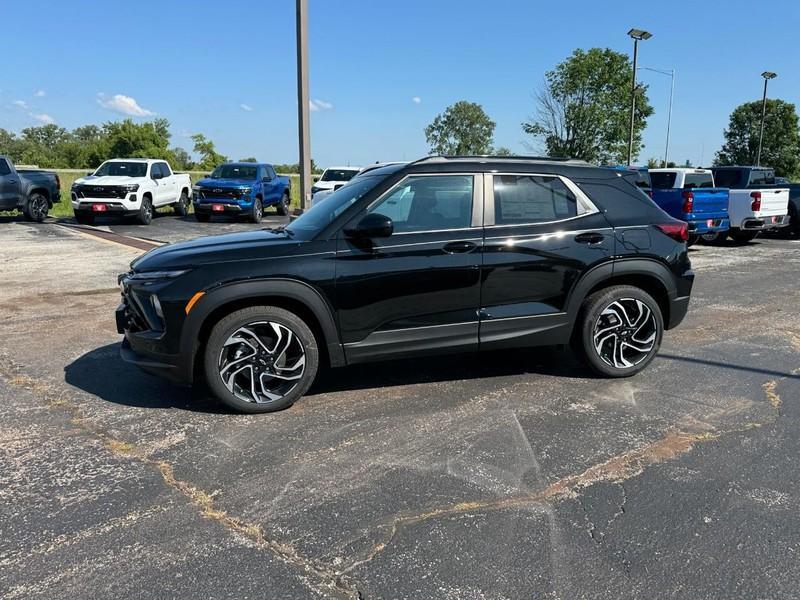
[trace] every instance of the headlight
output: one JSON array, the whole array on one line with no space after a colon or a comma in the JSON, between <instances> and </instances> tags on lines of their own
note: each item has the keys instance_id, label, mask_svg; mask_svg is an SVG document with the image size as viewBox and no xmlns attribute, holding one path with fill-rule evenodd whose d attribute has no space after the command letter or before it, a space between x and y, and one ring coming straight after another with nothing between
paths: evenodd
<instances>
[{"instance_id":1,"label":"headlight","mask_svg":"<svg viewBox=\"0 0 800 600\"><path fill-rule=\"evenodd\" d=\"M133 273L130 278L131 280L144 281L160 280L165 279L170 279L178 277L188 272L188 268L183 270L159 271Z\"/></svg>"},{"instance_id":2,"label":"headlight","mask_svg":"<svg viewBox=\"0 0 800 600\"><path fill-rule=\"evenodd\" d=\"M132 184L124 186L124 189L128 192L134 192L138 191L139 187L140 187L139 184Z\"/></svg>"},{"instance_id":3,"label":"headlight","mask_svg":"<svg viewBox=\"0 0 800 600\"><path fill-rule=\"evenodd\" d=\"M240 187L239 192L244 195L248 195L251 193L252 189L253 188L247 187L249 188L241 188Z\"/></svg>"},{"instance_id":4,"label":"headlight","mask_svg":"<svg viewBox=\"0 0 800 600\"><path fill-rule=\"evenodd\" d=\"M197 185L193 185L192 190L196 192L202 191L202 189L201 187Z\"/></svg>"}]
</instances>

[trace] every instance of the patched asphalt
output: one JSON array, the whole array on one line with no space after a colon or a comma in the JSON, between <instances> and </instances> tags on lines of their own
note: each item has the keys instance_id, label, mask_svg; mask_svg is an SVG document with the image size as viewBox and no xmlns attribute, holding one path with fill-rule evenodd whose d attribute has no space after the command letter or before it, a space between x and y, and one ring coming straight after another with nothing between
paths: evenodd
<instances>
[{"instance_id":1,"label":"patched asphalt","mask_svg":"<svg viewBox=\"0 0 800 600\"><path fill-rule=\"evenodd\" d=\"M679 328L666 334L660 355L646 371L628 380L599 380L564 350L548 349L452 356L366 365L324 373L307 397L281 413L259 416L234 415L201 393L174 387L120 362L113 313L118 300L115 277L141 252L51 223L35 225L13 221L0 224L0 550L0 597L398 598L800 598L800 430L800 240L760 239L748 246L696 247L690 252L698 275L688 318ZM236 222L201 224L164 215L148 227L99 223L114 232L162 242L255 226Z\"/></svg>"}]
</instances>

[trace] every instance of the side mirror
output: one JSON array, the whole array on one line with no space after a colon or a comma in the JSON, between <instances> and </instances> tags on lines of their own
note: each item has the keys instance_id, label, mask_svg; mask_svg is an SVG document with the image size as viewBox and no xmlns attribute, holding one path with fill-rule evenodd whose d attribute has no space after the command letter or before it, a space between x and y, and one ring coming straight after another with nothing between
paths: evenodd
<instances>
[{"instance_id":1,"label":"side mirror","mask_svg":"<svg viewBox=\"0 0 800 600\"><path fill-rule=\"evenodd\" d=\"M339 189L345 185L344 183L342 183L334 185L333 190L335 191Z\"/></svg>"},{"instance_id":2,"label":"side mirror","mask_svg":"<svg viewBox=\"0 0 800 600\"><path fill-rule=\"evenodd\" d=\"M383 238L391 236L393 232L393 224L390 218L384 215L377 213L371 213L362 218L355 227L343 230L346 236L357 239L374 238Z\"/></svg>"},{"instance_id":3,"label":"side mirror","mask_svg":"<svg viewBox=\"0 0 800 600\"><path fill-rule=\"evenodd\" d=\"M89 172L85 175L89 176L93 176L94 174L93 172Z\"/></svg>"}]
</instances>

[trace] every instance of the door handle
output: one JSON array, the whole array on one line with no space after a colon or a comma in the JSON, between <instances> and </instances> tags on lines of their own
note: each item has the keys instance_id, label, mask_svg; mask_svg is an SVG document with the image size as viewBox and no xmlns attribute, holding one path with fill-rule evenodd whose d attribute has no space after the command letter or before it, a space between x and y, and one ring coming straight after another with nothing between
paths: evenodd
<instances>
[{"instance_id":1,"label":"door handle","mask_svg":"<svg viewBox=\"0 0 800 600\"><path fill-rule=\"evenodd\" d=\"M583 233L575 236L574 240L579 243L592 244L596 244L600 243L605 239L603 235L599 233L595 232L590 232L586 233Z\"/></svg>"},{"instance_id":2,"label":"door handle","mask_svg":"<svg viewBox=\"0 0 800 600\"><path fill-rule=\"evenodd\" d=\"M467 241L458 241L447 243L442 249L447 253L453 254L458 253L466 253L473 250L478 247L475 243Z\"/></svg>"},{"instance_id":3,"label":"door handle","mask_svg":"<svg viewBox=\"0 0 800 600\"><path fill-rule=\"evenodd\" d=\"M10 184L17 183L17 180L13 179L11 179L6 181Z\"/></svg>"}]
</instances>

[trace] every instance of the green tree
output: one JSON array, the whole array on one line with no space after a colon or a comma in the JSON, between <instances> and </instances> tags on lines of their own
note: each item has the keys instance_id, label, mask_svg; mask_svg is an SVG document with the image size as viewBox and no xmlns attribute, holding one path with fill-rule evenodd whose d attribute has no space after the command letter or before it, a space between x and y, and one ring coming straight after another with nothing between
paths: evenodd
<instances>
[{"instance_id":1,"label":"green tree","mask_svg":"<svg viewBox=\"0 0 800 600\"><path fill-rule=\"evenodd\" d=\"M175 147L170 150L172 156L172 160L171 164L174 170L185 171L192 170L195 165L189 153L184 149L180 147Z\"/></svg>"},{"instance_id":2,"label":"green tree","mask_svg":"<svg viewBox=\"0 0 800 600\"><path fill-rule=\"evenodd\" d=\"M432 154L451 155L476 155L487 154L491 152L495 123L488 116L479 104L463 101L459 101L449 107L441 114L436 116L433 122L425 128L425 134Z\"/></svg>"},{"instance_id":3,"label":"green tree","mask_svg":"<svg viewBox=\"0 0 800 600\"><path fill-rule=\"evenodd\" d=\"M797 175L800 164L800 133L795 105L779 99L767 99L761 159L761 164L774 168L777 175L790 177ZM728 128L724 131L725 141L721 149L716 154L715 165L756 165L762 109L762 100L741 104L731 113Z\"/></svg>"},{"instance_id":4,"label":"green tree","mask_svg":"<svg viewBox=\"0 0 800 600\"><path fill-rule=\"evenodd\" d=\"M495 148L492 152L492 154L496 156L513 156L513 152L508 148L503 146Z\"/></svg>"},{"instance_id":5,"label":"green tree","mask_svg":"<svg viewBox=\"0 0 800 600\"><path fill-rule=\"evenodd\" d=\"M247 158L242 158L238 161L241 162L245 162L256 163L259 161L255 158L253 157L249 157Z\"/></svg>"},{"instance_id":6,"label":"green tree","mask_svg":"<svg viewBox=\"0 0 800 600\"><path fill-rule=\"evenodd\" d=\"M546 85L537 95L537 116L521 125L524 131L543 143L549 156L571 157L604 164L626 162L630 125L630 113L632 65L627 55L608 49L592 48L588 50L576 49L571 56L545 75ZM647 118L654 113L646 94L647 87L640 84L637 88L633 150L636 157L642 148L641 133L645 127Z\"/></svg>"},{"instance_id":7,"label":"green tree","mask_svg":"<svg viewBox=\"0 0 800 600\"><path fill-rule=\"evenodd\" d=\"M120 122L110 122L103 125L107 146L107 156L117 158L135 157L144 158L155 158L171 160L172 155L168 148L170 136L169 129L169 122L165 119L156 119L150 122L140 123L135 123L130 118Z\"/></svg>"},{"instance_id":8,"label":"green tree","mask_svg":"<svg viewBox=\"0 0 800 600\"><path fill-rule=\"evenodd\" d=\"M194 143L194 152L200 156L200 160L196 165L199 170L212 170L220 164L228 161L227 157L215 151L214 143L206 138L203 134L196 134L191 137Z\"/></svg>"}]
</instances>

